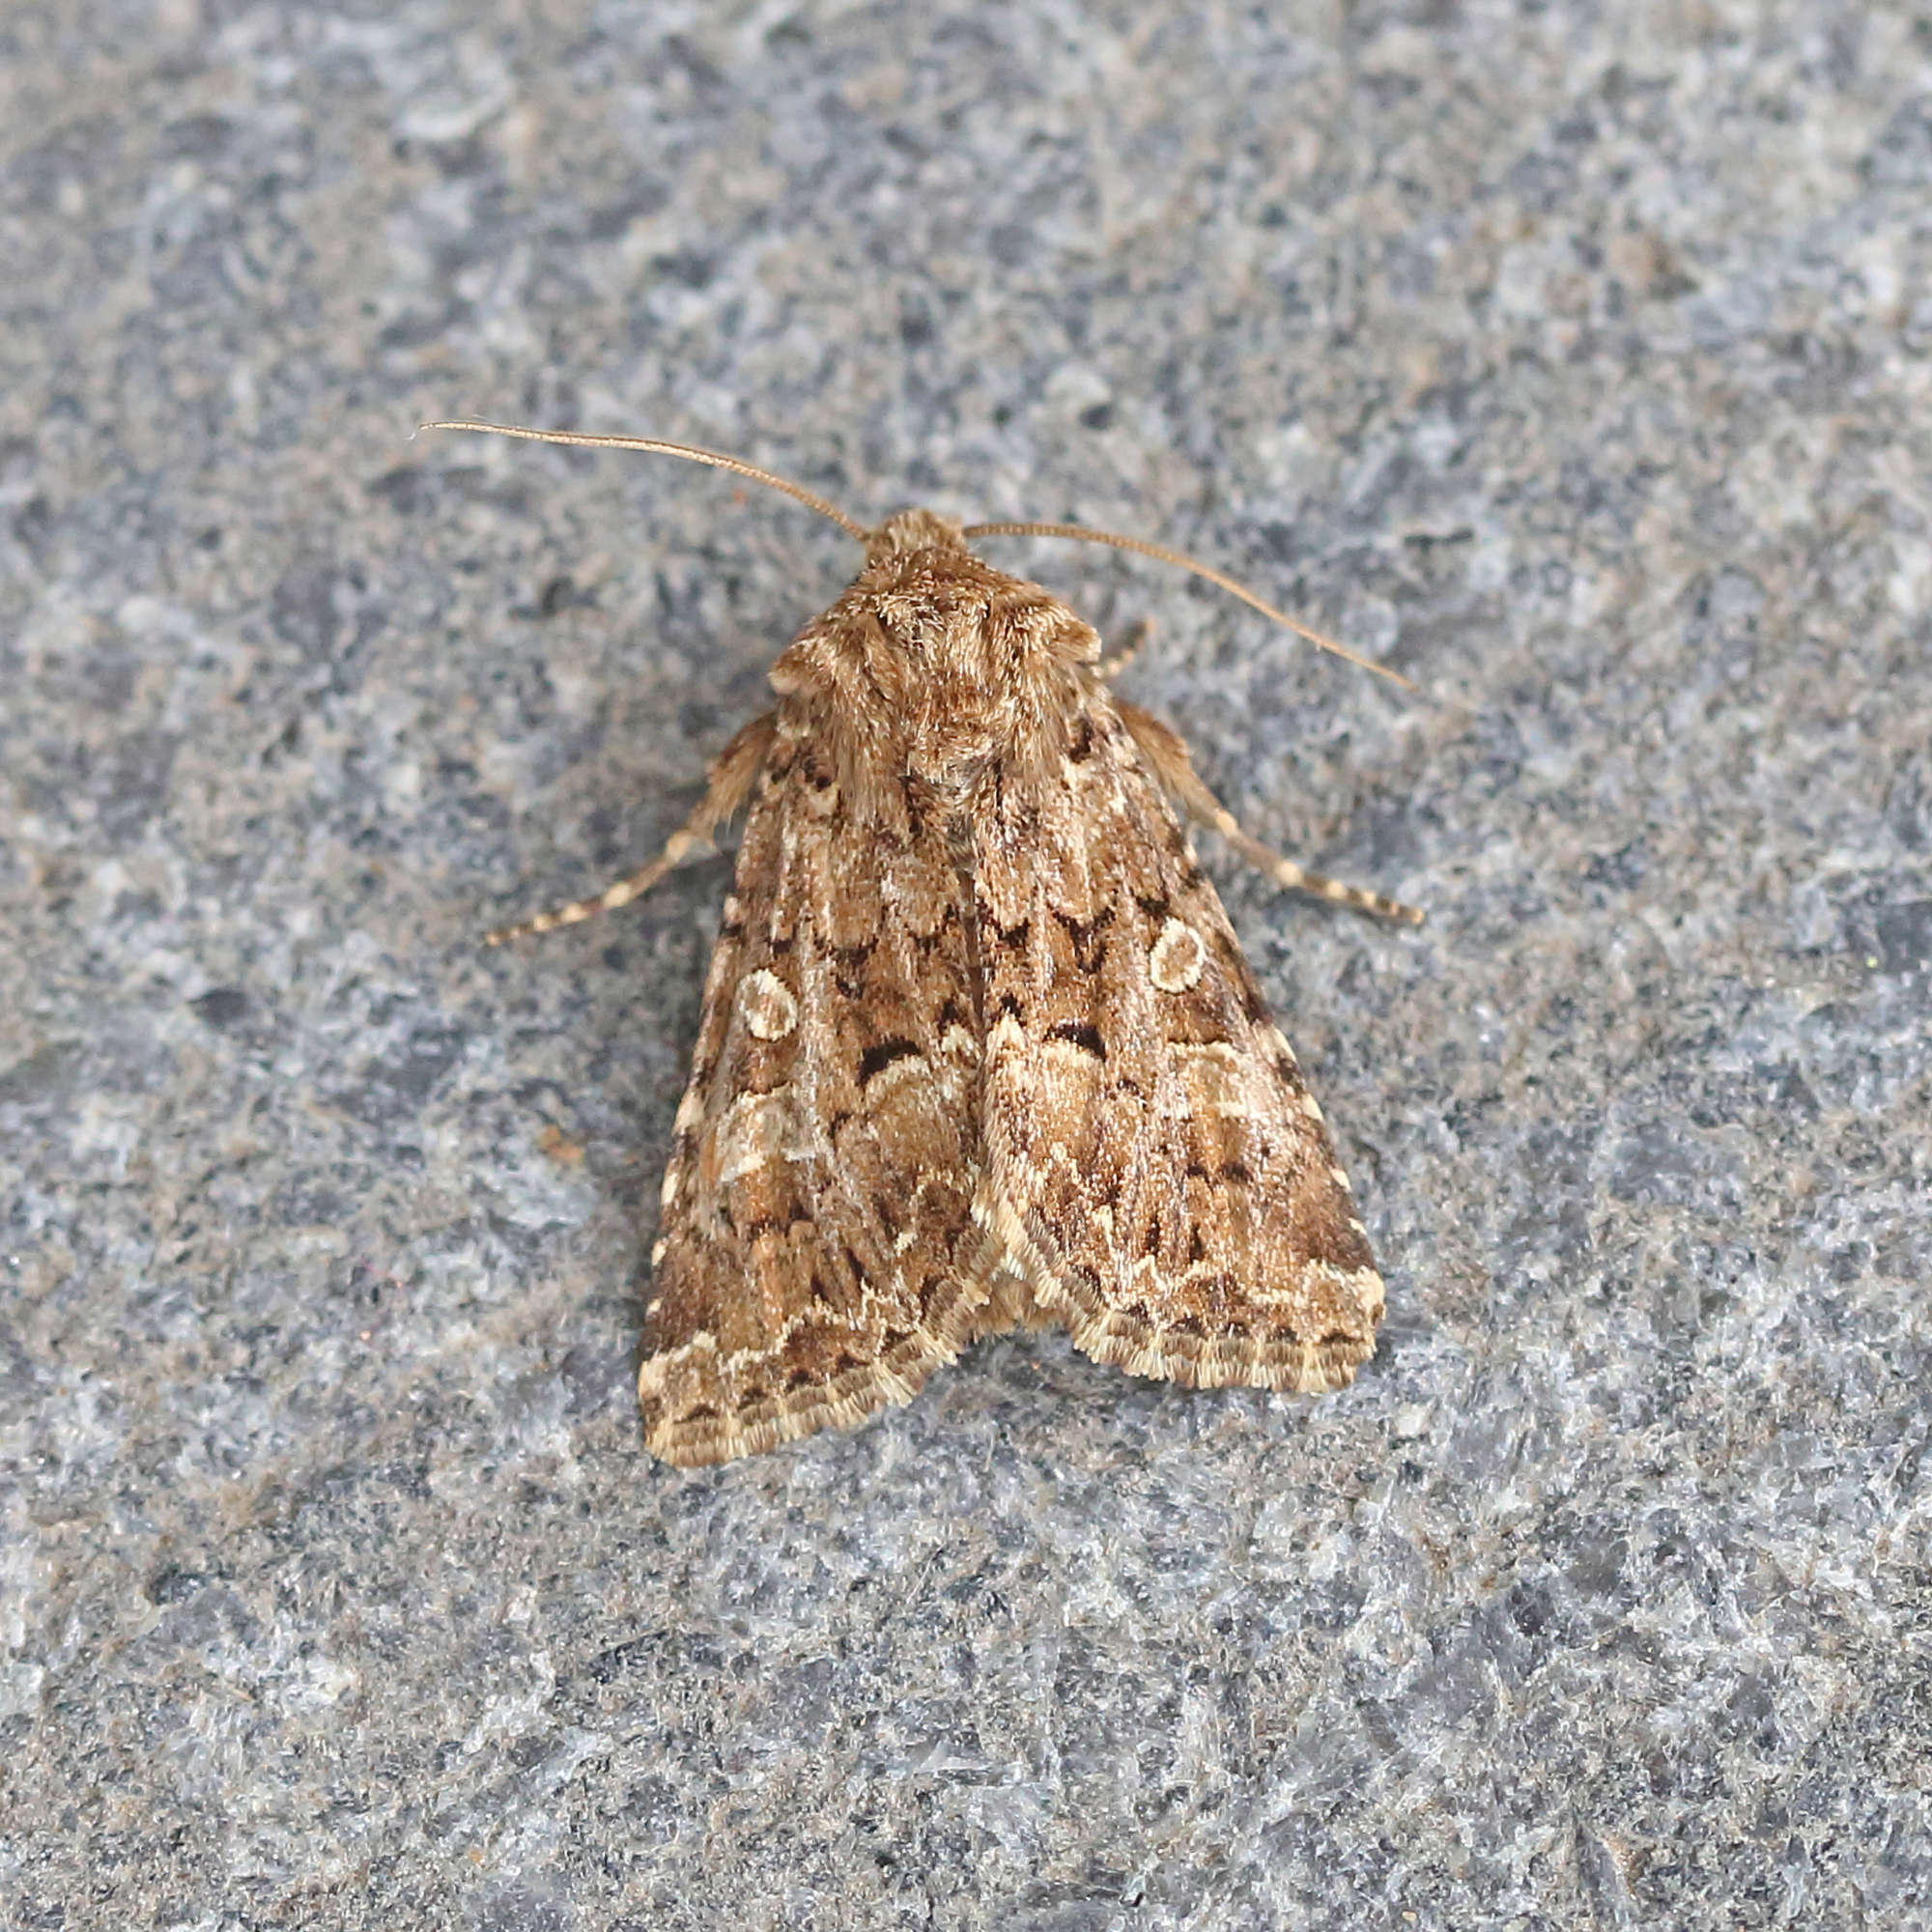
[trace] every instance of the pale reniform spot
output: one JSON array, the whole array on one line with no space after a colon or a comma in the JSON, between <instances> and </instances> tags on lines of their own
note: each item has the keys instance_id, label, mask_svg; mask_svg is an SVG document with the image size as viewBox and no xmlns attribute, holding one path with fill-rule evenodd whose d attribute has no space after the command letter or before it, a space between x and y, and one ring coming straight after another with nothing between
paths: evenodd
<instances>
[{"instance_id":1,"label":"pale reniform spot","mask_svg":"<svg viewBox=\"0 0 1932 1932\"><path fill-rule=\"evenodd\" d=\"M1188 924L1169 917L1150 951L1149 961L1151 979L1157 989L1165 993L1176 994L1191 989L1200 980L1205 964L1206 949L1199 935Z\"/></svg>"},{"instance_id":2,"label":"pale reniform spot","mask_svg":"<svg viewBox=\"0 0 1932 1932\"><path fill-rule=\"evenodd\" d=\"M931 1079L933 1069L923 1055L909 1054L895 1059L878 1072L867 1086L867 1096L876 1103L888 1094L906 1085L924 1085Z\"/></svg>"},{"instance_id":3,"label":"pale reniform spot","mask_svg":"<svg viewBox=\"0 0 1932 1932\"><path fill-rule=\"evenodd\" d=\"M746 1095L732 1104L720 1125L716 1142L717 1184L723 1187L756 1172L774 1160L790 1160L805 1157L799 1143L790 1089L780 1089L770 1094Z\"/></svg>"},{"instance_id":4,"label":"pale reniform spot","mask_svg":"<svg viewBox=\"0 0 1932 1932\"><path fill-rule=\"evenodd\" d=\"M780 1039L790 1034L798 1021L797 1000L776 976L767 970L761 969L748 976L740 990L739 1003L746 1026L754 1037L764 1040Z\"/></svg>"}]
</instances>

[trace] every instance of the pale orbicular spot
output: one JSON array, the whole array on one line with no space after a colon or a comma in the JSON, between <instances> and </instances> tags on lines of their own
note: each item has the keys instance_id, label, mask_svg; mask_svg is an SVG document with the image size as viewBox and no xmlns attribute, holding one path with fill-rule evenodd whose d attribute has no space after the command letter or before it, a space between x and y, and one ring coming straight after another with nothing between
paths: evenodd
<instances>
[{"instance_id":1,"label":"pale orbicular spot","mask_svg":"<svg viewBox=\"0 0 1932 1932\"><path fill-rule=\"evenodd\" d=\"M777 1040L789 1035L797 1024L798 1005L794 996L773 973L760 968L747 977L739 990L738 1005L748 1030L760 1040Z\"/></svg>"},{"instance_id":2,"label":"pale orbicular spot","mask_svg":"<svg viewBox=\"0 0 1932 1932\"><path fill-rule=\"evenodd\" d=\"M1149 959L1150 976L1157 990L1176 995L1188 990L1198 983L1205 966L1206 947L1200 936L1193 928L1178 919L1169 917L1150 951Z\"/></svg>"}]
</instances>

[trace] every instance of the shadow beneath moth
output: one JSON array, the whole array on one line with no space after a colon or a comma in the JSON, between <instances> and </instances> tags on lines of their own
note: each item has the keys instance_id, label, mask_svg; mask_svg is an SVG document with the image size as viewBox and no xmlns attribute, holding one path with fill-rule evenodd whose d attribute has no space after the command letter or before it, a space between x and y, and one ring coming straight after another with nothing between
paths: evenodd
<instances>
[{"instance_id":1,"label":"shadow beneath moth","mask_svg":"<svg viewBox=\"0 0 1932 1932\"><path fill-rule=\"evenodd\" d=\"M1163 547L1065 525L961 525L917 508L867 528L807 490L729 456L658 440L441 421L424 426L676 455L767 483L834 520L865 548L859 575L779 656L769 675L777 704L740 730L711 766L704 798L654 862L599 894L489 935L492 945L573 923L634 900L742 810L745 822L664 1186L639 1386L646 1446L677 1465L721 1463L903 1403L972 1340L1019 1326L1063 1325L1086 1354L1146 1378L1307 1392L1340 1388L1373 1350L1384 1290L1321 1113L1268 1011L1179 814L1209 825L1276 884L1383 917L1420 923L1419 911L1308 871L1250 839L1201 781L1175 732L1108 690L1126 655L1103 661L1096 632L1044 588L986 564L968 544L1001 534L1075 536L1154 555L1204 576L1324 648L1366 665L1205 565Z\"/></svg>"}]
</instances>

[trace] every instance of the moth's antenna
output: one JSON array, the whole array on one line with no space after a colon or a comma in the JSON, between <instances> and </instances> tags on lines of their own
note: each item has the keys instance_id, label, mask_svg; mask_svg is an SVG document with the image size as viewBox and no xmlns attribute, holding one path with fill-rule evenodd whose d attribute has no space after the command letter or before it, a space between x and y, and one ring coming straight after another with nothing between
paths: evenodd
<instances>
[{"instance_id":1,"label":"moth's antenna","mask_svg":"<svg viewBox=\"0 0 1932 1932\"><path fill-rule=\"evenodd\" d=\"M1136 538L1072 525L1016 522L982 524L966 527L961 533L966 539L999 535L1056 537L1094 542L1144 554L1179 566L1223 588L1251 607L1319 647L1412 691L1415 684L1398 672L1359 655L1303 624L1266 602L1222 572L1174 549Z\"/></svg>"},{"instance_id":2,"label":"moth's antenna","mask_svg":"<svg viewBox=\"0 0 1932 1932\"><path fill-rule=\"evenodd\" d=\"M448 430L494 434L507 437L567 445L624 449L666 454L739 474L777 490L831 520L862 544L868 542L872 532L826 500L799 485L734 457L696 446L646 438L541 430L470 420L440 420L418 424L418 430Z\"/></svg>"}]
</instances>

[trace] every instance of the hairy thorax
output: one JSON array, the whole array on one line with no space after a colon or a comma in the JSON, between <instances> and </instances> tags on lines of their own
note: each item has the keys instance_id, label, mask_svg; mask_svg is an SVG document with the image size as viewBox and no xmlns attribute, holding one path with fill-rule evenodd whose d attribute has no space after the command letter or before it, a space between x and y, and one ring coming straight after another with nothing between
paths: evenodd
<instances>
[{"instance_id":1,"label":"hairy thorax","mask_svg":"<svg viewBox=\"0 0 1932 1932\"><path fill-rule=\"evenodd\" d=\"M1057 768L1070 716L1091 683L1100 645L1094 630L1043 588L992 568L968 551L957 525L925 510L900 511L873 533L864 569L842 597L799 635L771 669L771 685L833 753L853 808L867 810L864 772L896 768L943 803L962 805L998 778Z\"/></svg>"}]
</instances>

